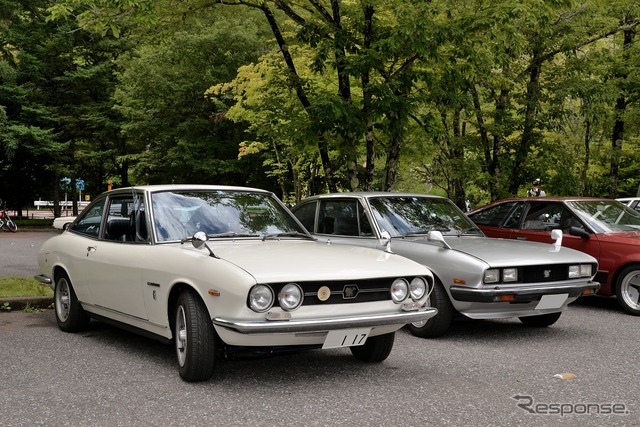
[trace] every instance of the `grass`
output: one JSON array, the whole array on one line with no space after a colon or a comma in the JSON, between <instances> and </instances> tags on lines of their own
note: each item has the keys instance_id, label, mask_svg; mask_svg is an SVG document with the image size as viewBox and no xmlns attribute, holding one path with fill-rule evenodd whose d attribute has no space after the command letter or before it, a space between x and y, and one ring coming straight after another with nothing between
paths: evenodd
<instances>
[{"instance_id":1,"label":"grass","mask_svg":"<svg viewBox=\"0 0 640 427\"><path fill-rule=\"evenodd\" d=\"M0 298L26 297L47 296L53 296L53 291L48 286L38 282L35 278L21 277L14 278L11 277L7 278L0 278Z\"/></svg>"}]
</instances>

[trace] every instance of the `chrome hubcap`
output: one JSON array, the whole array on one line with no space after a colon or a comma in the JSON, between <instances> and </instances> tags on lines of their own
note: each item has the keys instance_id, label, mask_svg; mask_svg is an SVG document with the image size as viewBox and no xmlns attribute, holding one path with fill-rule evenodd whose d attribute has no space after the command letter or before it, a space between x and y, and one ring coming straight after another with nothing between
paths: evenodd
<instances>
[{"instance_id":1,"label":"chrome hubcap","mask_svg":"<svg viewBox=\"0 0 640 427\"><path fill-rule=\"evenodd\" d=\"M178 360L180 366L184 366L186 358L186 353L188 344L187 339L186 323L186 319L183 307L179 305L176 315L175 335L176 349Z\"/></svg>"},{"instance_id":2,"label":"chrome hubcap","mask_svg":"<svg viewBox=\"0 0 640 427\"><path fill-rule=\"evenodd\" d=\"M621 294L622 298L627 305L631 308L635 310L640 309L640 271L635 271L625 277L621 285Z\"/></svg>"},{"instance_id":3,"label":"chrome hubcap","mask_svg":"<svg viewBox=\"0 0 640 427\"><path fill-rule=\"evenodd\" d=\"M70 292L68 283L66 279L59 279L58 286L55 301L55 308L59 319L64 322L68 319L70 311Z\"/></svg>"}]
</instances>

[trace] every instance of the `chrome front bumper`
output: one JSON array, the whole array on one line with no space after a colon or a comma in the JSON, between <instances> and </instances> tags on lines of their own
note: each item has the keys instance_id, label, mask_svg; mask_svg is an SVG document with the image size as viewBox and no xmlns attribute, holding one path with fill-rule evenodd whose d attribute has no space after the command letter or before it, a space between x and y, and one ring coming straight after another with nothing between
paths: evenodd
<instances>
[{"instance_id":1,"label":"chrome front bumper","mask_svg":"<svg viewBox=\"0 0 640 427\"><path fill-rule=\"evenodd\" d=\"M590 281L589 282L562 284L554 284L550 283L545 285L540 284L534 285L497 285L493 287L472 288L461 286L451 286L450 291L453 298L458 301L473 302L494 302L499 301L501 297L508 295L513 295L515 299L508 301L516 303L531 302L540 299L543 295L568 294L569 298L582 296L587 291L594 294L600 289L600 283Z\"/></svg>"},{"instance_id":2,"label":"chrome front bumper","mask_svg":"<svg viewBox=\"0 0 640 427\"><path fill-rule=\"evenodd\" d=\"M245 334L270 333L288 333L319 332L333 330L394 325L403 325L415 322L425 321L437 315L437 309L429 307L420 311L383 314L374 314L357 316L317 319L264 320L254 321L237 321L217 317L212 319L214 325L231 329L237 332Z\"/></svg>"}]
</instances>

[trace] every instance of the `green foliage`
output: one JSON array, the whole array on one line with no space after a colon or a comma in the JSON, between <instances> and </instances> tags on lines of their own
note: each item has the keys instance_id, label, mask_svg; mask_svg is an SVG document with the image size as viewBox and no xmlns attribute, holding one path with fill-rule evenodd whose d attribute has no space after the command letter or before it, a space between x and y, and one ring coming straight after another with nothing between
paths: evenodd
<instances>
[{"instance_id":1,"label":"green foliage","mask_svg":"<svg viewBox=\"0 0 640 427\"><path fill-rule=\"evenodd\" d=\"M521 0L459 2L441 1L374 0L330 3L305 0L228 2L148 0L26 0L4 7L0 35L0 178L27 195L57 179L55 173L84 177L93 192L103 188L107 176L117 183L212 182L279 188L280 195L291 200L330 188L349 189L358 187L436 192L451 197L459 204L467 198L475 205L498 197L523 194L532 179L541 176L550 195L608 195L614 173L620 194L636 194L639 159L640 44L635 39L623 46L622 31L637 28L640 6L624 0L545 1ZM624 123L622 148L614 150L611 139L614 122ZM18 190L7 198L20 204ZM27 187L16 184L27 177Z\"/></svg>"},{"instance_id":2,"label":"green foliage","mask_svg":"<svg viewBox=\"0 0 640 427\"><path fill-rule=\"evenodd\" d=\"M0 298L24 297L41 296L52 296L53 292L49 287L38 282L34 278L14 277L8 277L6 278L0 278Z\"/></svg>"}]
</instances>

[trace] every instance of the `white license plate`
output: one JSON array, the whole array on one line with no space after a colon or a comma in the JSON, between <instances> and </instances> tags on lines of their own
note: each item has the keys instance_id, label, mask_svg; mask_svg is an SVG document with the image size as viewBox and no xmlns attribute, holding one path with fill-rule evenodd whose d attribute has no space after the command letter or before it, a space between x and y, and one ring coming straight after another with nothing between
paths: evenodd
<instances>
[{"instance_id":1,"label":"white license plate","mask_svg":"<svg viewBox=\"0 0 640 427\"><path fill-rule=\"evenodd\" d=\"M543 295L540 301L534 309L553 309L562 307L568 297L567 293L563 294L549 295Z\"/></svg>"},{"instance_id":2,"label":"white license plate","mask_svg":"<svg viewBox=\"0 0 640 427\"><path fill-rule=\"evenodd\" d=\"M322 349L356 346L364 344L370 332L371 328L361 328L359 329L333 330L328 332L323 345Z\"/></svg>"}]
</instances>

